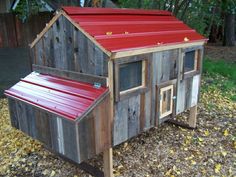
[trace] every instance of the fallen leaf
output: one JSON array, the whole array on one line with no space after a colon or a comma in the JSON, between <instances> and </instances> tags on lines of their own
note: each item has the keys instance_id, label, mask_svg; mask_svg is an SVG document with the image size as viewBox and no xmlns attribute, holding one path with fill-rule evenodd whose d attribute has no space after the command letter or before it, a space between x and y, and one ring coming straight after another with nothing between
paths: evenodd
<instances>
[{"instance_id":1,"label":"fallen leaf","mask_svg":"<svg viewBox=\"0 0 236 177\"><path fill-rule=\"evenodd\" d=\"M55 175L56 173L53 169L50 175L50 177L56 176Z\"/></svg>"},{"instance_id":2,"label":"fallen leaf","mask_svg":"<svg viewBox=\"0 0 236 177\"><path fill-rule=\"evenodd\" d=\"M216 164L215 167L215 173L219 173L221 169L221 164Z\"/></svg>"},{"instance_id":3,"label":"fallen leaf","mask_svg":"<svg viewBox=\"0 0 236 177\"><path fill-rule=\"evenodd\" d=\"M226 151L222 151L221 153L224 157L228 154L227 153Z\"/></svg>"},{"instance_id":4,"label":"fallen leaf","mask_svg":"<svg viewBox=\"0 0 236 177\"><path fill-rule=\"evenodd\" d=\"M209 132L208 129L204 131L205 136L209 136Z\"/></svg>"},{"instance_id":5,"label":"fallen leaf","mask_svg":"<svg viewBox=\"0 0 236 177\"><path fill-rule=\"evenodd\" d=\"M229 131L226 129L224 132L224 136L228 136L229 135Z\"/></svg>"}]
</instances>

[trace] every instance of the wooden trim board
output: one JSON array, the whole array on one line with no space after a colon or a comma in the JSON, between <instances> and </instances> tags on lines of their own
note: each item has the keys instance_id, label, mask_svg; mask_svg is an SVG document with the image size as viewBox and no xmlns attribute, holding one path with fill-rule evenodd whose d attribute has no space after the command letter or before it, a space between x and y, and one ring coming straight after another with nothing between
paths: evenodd
<instances>
[{"instance_id":1,"label":"wooden trim board","mask_svg":"<svg viewBox=\"0 0 236 177\"><path fill-rule=\"evenodd\" d=\"M197 105L192 107L191 106L189 116L188 123L191 128L196 128L197 114Z\"/></svg>"},{"instance_id":2,"label":"wooden trim board","mask_svg":"<svg viewBox=\"0 0 236 177\"><path fill-rule=\"evenodd\" d=\"M59 69L50 67L42 66L33 64L32 67L33 71L39 72L40 73L47 74L60 77L67 79L71 79L72 80L84 82L88 83L93 84L96 82L101 84L102 86L106 86L107 84L107 79L106 77L98 76L87 74L76 72Z\"/></svg>"},{"instance_id":3,"label":"wooden trim board","mask_svg":"<svg viewBox=\"0 0 236 177\"><path fill-rule=\"evenodd\" d=\"M187 42L183 44L168 45L164 46L151 47L151 48L136 49L127 51L116 52L112 53L111 58L112 59L122 58L124 57L138 55L143 54L156 52L160 51L176 49L181 48L192 47L204 45L207 42L203 41L199 41L197 42Z\"/></svg>"},{"instance_id":4,"label":"wooden trim board","mask_svg":"<svg viewBox=\"0 0 236 177\"><path fill-rule=\"evenodd\" d=\"M108 148L110 149L104 151L103 153L103 157L104 171L103 169L104 173L104 177L111 177L115 176L113 174L113 161L112 148Z\"/></svg>"}]
</instances>

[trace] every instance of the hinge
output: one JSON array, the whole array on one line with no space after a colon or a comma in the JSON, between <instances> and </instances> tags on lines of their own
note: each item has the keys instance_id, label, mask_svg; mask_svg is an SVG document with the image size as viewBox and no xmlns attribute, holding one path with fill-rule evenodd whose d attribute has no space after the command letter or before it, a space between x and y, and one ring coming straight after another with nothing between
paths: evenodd
<instances>
[{"instance_id":1,"label":"hinge","mask_svg":"<svg viewBox=\"0 0 236 177\"><path fill-rule=\"evenodd\" d=\"M94 82L94 88L99 89L101 88L101 83Z\"/></svg>"}]
</instances>

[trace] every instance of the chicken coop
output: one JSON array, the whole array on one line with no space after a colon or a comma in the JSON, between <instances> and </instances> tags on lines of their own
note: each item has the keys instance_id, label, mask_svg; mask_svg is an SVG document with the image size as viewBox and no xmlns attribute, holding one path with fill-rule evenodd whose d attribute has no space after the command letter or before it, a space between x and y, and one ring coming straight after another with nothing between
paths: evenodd
<instances>
[{"instance_id":1,"label":"chicken coop","mask_svg":"<svg viewBox=\"0 0 236 177\"><path fill-rule=\"evenodd\" d=\"M188 122L190 127L196 127L197 106L199 97L203 52L204 43L208 40L179 20L167 11L149 10L65 7L57 13L30 45L32 72L4 93L8 97L11 122L12 126L43 143L47 148L72 161L79 164L103 152L104 176L112 176L112 147L120 144L141 133L172 119L186 110L190 110Z\"/></svg>"}]
</instances>

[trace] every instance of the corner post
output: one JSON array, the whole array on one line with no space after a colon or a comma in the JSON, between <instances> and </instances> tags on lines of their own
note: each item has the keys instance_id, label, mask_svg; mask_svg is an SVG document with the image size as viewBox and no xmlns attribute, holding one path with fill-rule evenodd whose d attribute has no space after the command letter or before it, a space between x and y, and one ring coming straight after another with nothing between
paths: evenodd
<instances>
[{"instance_id":1,"label":"corner post","mask_svg":"<svg viewBox=\"0 0 236 177\"><path fill-rule=\"evenodd\" d=\"M112 148L110 148L106 150L103 152L103 156L104 172L104 177L113 177L113 161Z\"/></svg>"},{"instance_id":2,"label":"corner post","mask_svg":"<svg viewBox=\"0 0 236 177\"><path fill-rule=\"evenodd\" d=\"M190 108L190 112L189 116L188 123L191 128L196 128L197 114L197 106L197 105Z\"/></svg>"}]
</instances>

